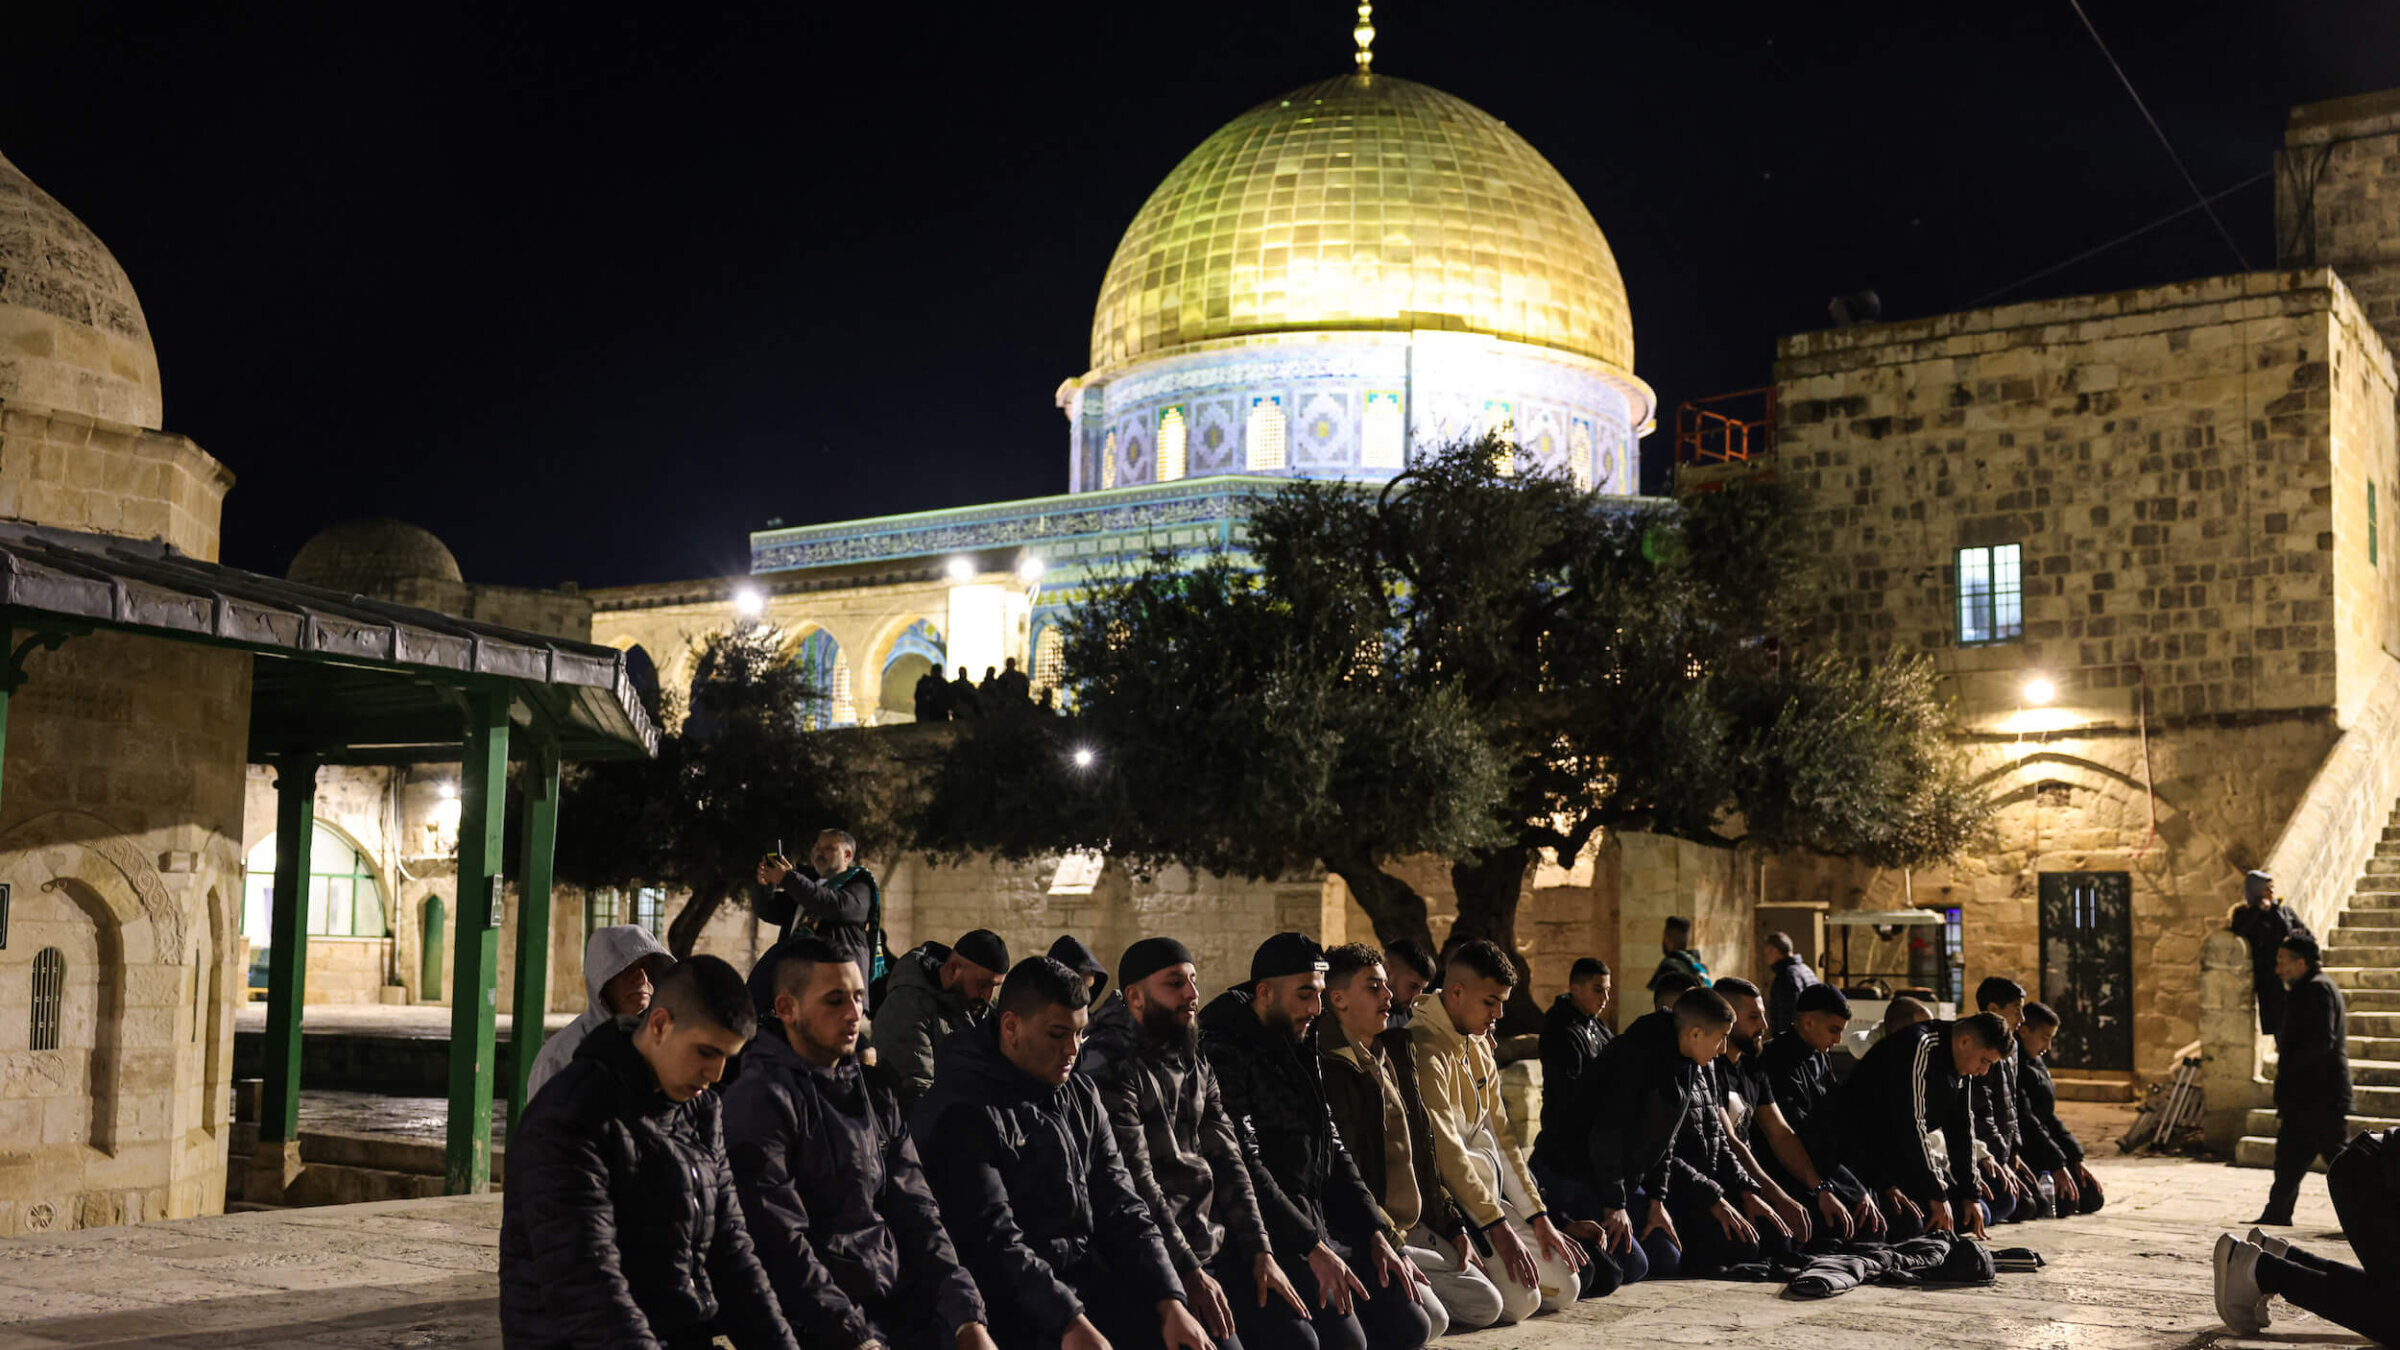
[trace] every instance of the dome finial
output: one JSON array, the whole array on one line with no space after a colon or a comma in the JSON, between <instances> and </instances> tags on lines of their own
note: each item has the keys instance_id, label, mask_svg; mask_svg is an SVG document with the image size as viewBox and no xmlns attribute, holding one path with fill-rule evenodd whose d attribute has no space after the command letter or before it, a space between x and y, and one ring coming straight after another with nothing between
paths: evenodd
<instances>
[{"instance_id":1,"label":"dome finial","mask_svg":"<svg viewBox=\"0 0 2400 1350\"><path fill-rule=\"evenodd\" d=\"M1358 22L1352 34L1358 50L1355 57L1359 76L1370 76L1373 56L1371 48L1376 35L1371 18L1372 5L1370 0L1364 0L1357 6Z\"/></svg>"}]
</instances>

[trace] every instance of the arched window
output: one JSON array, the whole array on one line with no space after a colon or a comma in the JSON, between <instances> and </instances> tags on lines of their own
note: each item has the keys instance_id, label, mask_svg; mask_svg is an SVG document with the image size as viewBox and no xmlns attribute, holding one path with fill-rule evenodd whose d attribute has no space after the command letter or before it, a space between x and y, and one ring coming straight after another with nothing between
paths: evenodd
<instances>
[{"instance_id":1,"label":"arched window","mask_svg":"<svg viewBox=\"0 0 2400 1350\"><path fill-rule=\"evenodd\" d=\"M49 947L39 951L33 960L31 1014L28 1049L38 1051L59 1049L65 988L65 959L59 948Z\"/></svg>"},{"instance_id":2,"label":"arched window","mask_svg":"<svg viewBox=\"0 0 2400 1350\"><path fill-rule=\"evenodd\" d=\"M1399 469L1405 467L1405 428L1401 395L1396 392L1375 391L1367 393L1362 427L1362 465L1366 467Z\"/></svg>"},{"instance_id":3,"label":"arched window","mask_svg":"<svg viewBox=\"0 0 2400 1350\"><path fill-rule=\"evenodd\" d=\"M1287 422L1279 397L1261 395L1252 399L1245 437L1247 468L1253 471L1284 470L1287 462Z\"/></svg>"},{"instance_id":4,"label":"arched window","mask_svg":"<svg viewBox=\"0 0 2400 1350\"><path fill-rule=\"evenodd\" d=\"M310 848L306 932L312 936L381 938L388 934L384 901L375 866L343 836L320 822L314 828ZM244 892L243 931L262 952L270 943L276 836L269 834L247 856Z\"/></svg>"},{"instance_id":5,"label":"arched window","mask_svg":"<svg viewBox=\"0 0 2400 1350\"><path fill-rule=\"evenodd\" d=\"M1056 689L1062 685L1064 676L1064 652L1063 635L1054 623L1044 628L1035 639L1031 680L1036 689Z\"/></svg>"},{"instance_id":6,"label":"arched window","mask_svg":"<svg viewBox=\"0 0 2400 1350\"><path fill-rule=\"evenodd\" d=\"M1502 476L1513 476L1516 471L1517 446L1510 442L1514 432L1513 405L1506 400L1486 400L1483 427L1486 434L1497 434L1504 444L1494 452L1494 469Z\"/></svg>"},{"instance_id":7,"label":"arched window","mask_svg":"<svg viewBox=\"0 0 2400 1350\"><path fill-rule=\"evenodd\" d=\"M1165 482L1183 479L1186 471L1186 448L1187 426L1184 412L1180 406L1171 406L1162 410L1158 417L1156 481Z\"/></svg>"},{"instance_id":8,"label":"arched window","mask_svg":"<svg viewBox=\"0 0 2400 1350\"><path fill-rule=\"evenodd\" d=\"M1593 487L1593 441L1590 421L1576 418L1572 424L1569 440L1570 471L1578 487L1587 491Z\"/></svg>"},{"instance_id":9,"label":"arched window","mask_svg":"<svg viewBox=\"0 0 2400 1350\"><path fill-rule=\"evenodd\" d=\"M1108 432L1105 438L1100 469L1100 485L1102 489L1113 489L1117 484L1117 434L1113 431Z\"/></svg>"},{"instance_id":10,"label":"arched window","mask_svg":"<svg viewBox=\"0 0 2400 1350\"><path fill-rule=\"evenodd\" d=\"M913 717L915 710L915 692L918 681L927 674L942 672L945 660L945 644L939 632L930 621L921 619L913 623L896 638L885 660L879 683L877 704L881 712L899 717Z\"/></svg>"},{"instance_id":11,"label":"arched window","mask_svg":"<svg viewBox=\"0 0 2400 1350\"><path fill-rule=\"evenodd\" d=\"M802 640L795 660L819 694L804 705L801 711L804 725L811 730L854 725L857 721L848 663L843 659L839 644L825 630L817 629Z\"/></svg>"}]
</instances>

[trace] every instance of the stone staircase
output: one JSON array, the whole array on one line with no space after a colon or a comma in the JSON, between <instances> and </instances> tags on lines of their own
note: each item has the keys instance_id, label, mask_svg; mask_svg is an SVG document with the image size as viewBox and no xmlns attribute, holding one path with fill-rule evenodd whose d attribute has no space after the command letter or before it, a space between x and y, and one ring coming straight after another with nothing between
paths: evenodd
<instances>
[{"instance_id":1,"label":"stone staircase","mask_svg":"<svg viewBox=\"0 0 2400 1350\"><path fill-rule=\"evenodd\" d=\"M2383 830L2381 840L2331 934L2320 934L2326 972L2343 991L2347 1005L2348 1048L2354 1084L2354 1106L2349 1121L2352 1132L2400 1127L2400 810L2396 810ZM2237 1166L2271 1167L2277 1119L2273 1109L2254 1109L2249 1111L2234 1155Z\"/></svg>"}]
</instances>

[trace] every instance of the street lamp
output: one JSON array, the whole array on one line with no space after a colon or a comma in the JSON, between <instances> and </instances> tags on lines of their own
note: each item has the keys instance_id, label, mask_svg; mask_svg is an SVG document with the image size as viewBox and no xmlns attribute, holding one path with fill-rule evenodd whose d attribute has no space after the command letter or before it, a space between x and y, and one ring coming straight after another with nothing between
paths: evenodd
<instances>
[{"instance_id":1,"label":"street lamp","mask_svg":"<svg viewBox=\"0 0 2400 1350\"><path fill-rule=\"evenodd\" d=\"M973 562L964 556L956 556L949 560L946 567L947 575L952 582L969 582L976 576L977 570Z\"/></svg>"},{"instance_id":2,"label":"street lamp","mask_svg":"<svg viewBox=\"0 0 2400 1350\"><path fill-rule=\"evenodd\" d=\"M1072 760L1076 767L1087 769L1093 766L1096 762L1096 752L1088 747L1079 747L1072 752Z\"/></svg>"},{"instance_id":3,"label":"street lamp","mask_svg":"<svg viewBox=\"0 0 2400 1350\"><path fill-rule=\"evenodd\" d=\"M751 586L736 587L733 596L733 604L737 614L744 619L755 619L762 615L765 607L765 596L758 588Z\"/></svg>"},{"instance_id":4,"label":"street lamp","mask_svg":"<svg viewBox=\"0 0 2400 1350\"><path fill-rule=\"evenodd\" d=\"M1017 572L1019 579L1029 585L1039 582L1046 570L1046 562L1038 556L1027 556L1018 565Z\"/></svg>"},{"instance_id":5,"label":"street lamp","mask_svg":"<svg viewBox=\"0 0 2400 1350\"><path fill-rule=\"evenodd\" d=\"M2044 706L2052 702L2056 696L2057 690L2055 683L2046 676L2037 675L2028 679L2023 686L2022 692L2025 702L2034 706Z\"/></svg>"}]
</instances>

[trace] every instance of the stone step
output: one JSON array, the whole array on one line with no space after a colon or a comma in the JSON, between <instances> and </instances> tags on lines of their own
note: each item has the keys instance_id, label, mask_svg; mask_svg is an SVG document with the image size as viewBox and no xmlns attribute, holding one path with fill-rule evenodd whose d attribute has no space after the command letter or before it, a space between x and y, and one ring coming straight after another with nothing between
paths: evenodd
<instances>
[{"instance_id":1,"label":"stone step","mask_svg":"<svg viewBox=\"0 0 2400 1350\"><path fill-rule=\"evenodd\" d=\"M2272 1136L2246 1135L2238 1140L2234 1157L2234 1166L2261 1169L2272 1168L2274 1164L2275 1140ZM2312 1163L2310 1171L2322 1173L2326 1170L2324 1161L2320 1158Z\"/></svg>"},{"instance_id":2,"label":"stone step","mask_svg":"<svg viewBox=\"0 0 2400 1350\"><path fill-rule=\"evenodd\" d=\"M2053 1082L2058 1100L2123 1103L2137 1101L2140 1097L2138 1087L2131 1072L2087 1071L2054 1071Z\"/></svg>"},{"instance_id":3,"label":"stone step","mask_svg":"<svg viewBox=\"0 0 2400 1350\"><path fill-rule=\"evenodd\" d=\"M2250 1109L2244 1115L2243 1134L2271 1137L2277 1133L2279 1126L2279 1115L2272 1107ZM2353 1133L2364 1131L2379 1131L2400 1127L2400 1116L2388 1117L2369 1115L2353 1115L2348 1118L2349 1127Z\"/></svg>"},{"instance_id":4,"label":"stone step","mask_svg":"<svg viewBox=\"0 0 2400 1350\"><path fill-rule=\"evenodd\" d=\"M2362 880L2349 902L2349 909L2384 910L2400 907L2400 889L2395 889L2388 882L2378 879L2373 882Z\"/></svg>"},{"instance_id":5,"label":"stone step","mask_svg":"<svg viewBox=\"0 0 2400 1350\"><path fill-rule=\"evenodd\" d=\"M2400 1010L2386 1011L2360 1011L2354 1006L2347 1019L2347 1027L2351 1037L2385 1038L2400 1037ZM2389 1058L2399 1056L2383 1056Z\"/></svg>"},{"instance_id":6,"label":"stone step","mask_svg":"<svg viewBox=\"0 0 2400 1350\"><path fill-rule=\"evenodd\" d=\"M2400 970L2388 965L2367 966L2346 960L2339 963L2328 962L2324 972L2346 993L2353 991L2400 991Z\"/></svg>"},{"instance_id":7,"label":"stone step","mask_svg":"<svg viewBox=\"0 0 2400 1350\"><path fill-rule=\"evenodd\" d=\"M2354 1064L2363 1061L2400 1063L2400 1037L2385 1037L2351 1034L2347 1042L2347 1052ZM2351 1031L2356 1034L2358 1018L2351 1020Z\"/></svg>"},{"instance_id":8,"label":"stone step","mask_svg":"<svg viewBox=\"0 0 2400 1350\"><path fill-rule=\"evenodd\" d=\"M2323 955L2327 967L2352 967L2377 968L2400 976L2400 945L2372 945L2342 941L2337 942L2324 948Z\"/></svg>"},{"instance_id":9,"label":"stone step","mask_svg":"<svg viewBox=\"0 0 2400 1350\"><path fill-rule=\"evenodd\" d=\"M2400 990L2344 987L2343 991L2350 1015L2354 1016L2382 1011L2400 1011Z\"/></svg>"},{"instance_id":10,"label":"stone step","mask_svg":"<svg viewBox=\"0 0 2400 1350\"><path fill-rule=\"evenodd\" d=\"M2364 946L2389 948L2400 947L2400 925L2393 922L2400 919L2400 911L2365 912L2345 912L2335 927L2333 939L2337 947Z\"/></svg>"},{"instance_id":11,"label":"stone step","mask_svg":"<svg viewBox=\"0 0 2400 1350\"><path fill-rule=\"evenodd\" d=\"M2349 1065L2355 1092L2359 1098L2357 1105L2366 1107L2365 1094L2371 1090L2389 1094L2395 1105L2400 1105L2400 1061L2351 1058ZM2265 1067L2265 1076L2270 1082L2278 1076L2279 1063L2271 1061Z\"/></svg>"}]
</instances>

